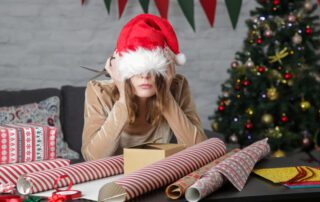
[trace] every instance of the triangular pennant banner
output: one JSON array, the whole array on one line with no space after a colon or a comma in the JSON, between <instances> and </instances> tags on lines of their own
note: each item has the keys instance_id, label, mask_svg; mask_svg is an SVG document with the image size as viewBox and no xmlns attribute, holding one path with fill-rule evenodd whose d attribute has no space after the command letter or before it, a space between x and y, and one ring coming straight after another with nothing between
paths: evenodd
<instances>
[{"instance_id":1,"label":"triangular pennant banner","mask_svg":"<svg viewBox=\"0 0 320 202\"><path fill-rule=\"evenodd\" d=\"M105 5L108 12L109 15L110 13L111 0L104 0Z\"/></svg>"},{"instance_id":2,"label":"triangular pennant banner","mask_svg":"<svg viewBox=\"0 0 320 202\"><path fill-rule=\"evenodd\" d=\"M215 0L200 0L200 2L203 8L208 19L211 26L212 27L213 27L215 18L216 9L216 5L217 1Z\"/></svg>"},{"instance_id":3,"label":"triangular pennant banner","mask_svg":"<svg viewBox=\"0 0 320 202\"><path fill-rule=\"evenodd\" d=\"M148 13L149 1L150 0L139 0L141 6L144 12L144 13Z\"/></svg>"},{"instance_id":4,"label":"triangular pennant banner","mask_svg":"<svg viewBox=\"0 0 320 202\"><path fill-rule=\"evenodd\" d=\"M83 6L85 2L85 0L81 0L81 6Z\"/></svg>"},{"instance_id":5,"label":"triangular pennant banner","mask_svg":"<svg viewBox=\"0 0 320 202\"><path fill-rule=\"evenodd\" d=\"M225 3L229 14L229 18L230 17L233 28L234 30L236 27L237 23L241 8L242 2L242 0L225 0Z\"/></svg>"},{"instance_id":6,"label":"triangular pennant banner","mask_svg":"<svg viewBox=\"0 0 320 202\"><path fill-rule=\"evenodd\" d=\"M188 21L192 27L195 32L194 12L194 0L178 0L178 2L182 10Z\"/></svg>"},{"instance_id":7,"label":"triangular pennant banner","mask_svg":"<svg viewBox=\"0 0 320 202\"><path fill-rule=\"evenodd\" d=\"M318 0L318 4L320 5L320 0Z\"/></svg>"},{"instance_id":8,"label":"triangular pennant banner","mask_svg":"<svg viewBox=\"0 0 320 202\"><path fill-rule=\"evenodd\" d=\"M127 0L118 0L118 4L119 14L119 19L120 19L122 15L124 10L127 3Z\"/></svg>"},{"instance_id":9,"label":"triangular pennant banner","mask_svg":"<svg viewBox=\"0 0 320 202\"><path fill-rule=\"evenodd\" d=\"M169 0L155 0L156 7L157 7L161 17L167 19L168 19L168 12Z\"/></svg>"}]
</instances>

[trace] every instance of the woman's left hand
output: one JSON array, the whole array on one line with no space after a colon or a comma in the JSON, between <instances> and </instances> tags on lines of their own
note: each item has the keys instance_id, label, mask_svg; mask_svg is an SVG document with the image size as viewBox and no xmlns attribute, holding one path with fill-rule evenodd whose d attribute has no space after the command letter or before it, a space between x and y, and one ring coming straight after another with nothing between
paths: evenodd
<instances>
[{"instance_id":1,"label":"woman's left hand","mask_svg":"<svg viewBox=\"0 0 320 202\"><path fill-rule=\"evenodd\" d=\"M167 93L170 93L170 89L172 81L176 74L176 72L175 65L171 63L170 63L167 68L166 74L167 74L165 78L166 79Z\"/></svg>"}]
</instances>

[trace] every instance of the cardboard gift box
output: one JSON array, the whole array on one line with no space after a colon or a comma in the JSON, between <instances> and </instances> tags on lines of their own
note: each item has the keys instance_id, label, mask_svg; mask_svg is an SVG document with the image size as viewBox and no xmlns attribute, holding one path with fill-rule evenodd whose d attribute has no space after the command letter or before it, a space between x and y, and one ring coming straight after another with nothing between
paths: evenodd
<instances>
[{"instance_id":1,"label":"cardboard gift box","mask_svg":"<svg viewBox=\"0 0 320 202\"><path fill-rule=\"evenodd\" d=\"M187 147L183 144L176 144L156 143L146 143L132 147L126 148L124 148L123 156L124 158L124 174L126 175L142 168L157 161L161 160L165 158L186 148Z\"/></svg>"}]
</instances>

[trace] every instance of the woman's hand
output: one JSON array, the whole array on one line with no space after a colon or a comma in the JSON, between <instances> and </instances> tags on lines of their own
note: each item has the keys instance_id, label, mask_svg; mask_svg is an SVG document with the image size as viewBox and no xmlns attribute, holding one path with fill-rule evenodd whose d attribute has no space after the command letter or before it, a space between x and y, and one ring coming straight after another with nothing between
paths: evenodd
<instances>
[{"instance_id":1,"label":"woman's hand","mask_svg":"<svg viewBox=\"0 0 320 202\"><path fill-rule=\"evenodd\" d=\"M117 56L113 56L109 58L108 57L105 68L108 73L109 73L115 84L118 89L120 97L119 96L119 101L125 104L126 104L125 98L124 81L121 80L121 76L118 70L117 63Z\"/></svg>"}]
</instances>

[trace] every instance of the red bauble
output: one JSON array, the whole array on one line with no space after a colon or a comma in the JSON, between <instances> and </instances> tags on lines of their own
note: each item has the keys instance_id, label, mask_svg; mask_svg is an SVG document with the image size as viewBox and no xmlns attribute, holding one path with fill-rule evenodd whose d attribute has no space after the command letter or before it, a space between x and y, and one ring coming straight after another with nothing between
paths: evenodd
<instances>
[{"instance_id":1,"label":"red bauble","mask_svg":"<svg viewBox=\"0 0 320 202\"><path fill-rule=\"evenodd\" d=\"M236 84L234 88L236 90L240 90L240 85Z\"/></svg>"},{"instance_id":2,"label":"red bauble","mask_svg":"<svg viewBox=\"0 0 320 202\"><path fill-rule=\"evenodd\" d=\"M247 87L248 86L252 83L248 80L244 80L242 83L242 85Z\"/></svg>"},{"instance_id":3,"label":"red bauble","mask_svg":"<svg viewBox=\"0 0 320 202\"><path fill-rule=\"evenodd\" d=\"M290 73L285 73L284 76L285 79L288 80L292 79L293 75Z\"/></svg>"},{"instance_id":4,"label":"red bauble","mask_svg":"<svg viewBox=\"0 0 320 202\"><path fill-rule=\"evenodd\" d=\"M282 115L281 117L281 121L284 123L288 122L288 117L286 115Z\"/></svg>"},{"instance_id":5,"label":"red bauble","mask_svg":"<svg viewBox=\"0 0 320 202\"><path fill-rule=\"evenodd\" d=\"M220 112L224 111L225 107L222 105L221 104L218 108L218 109Z\"/></svg>"},{"instance_id":6,"label":"red bauble","mask_svg":"<svg viewBox=\"0 0 320 202\"><path fill-rule=\"evenodd\" d=\"M260 38L259 37L256 41L257 44L261 44L262 43L262 39Z\"/></svg>"},{"instance_id":7,"label":"red bauble","mask_svg":"<svg viewBox=\"0 0 320 202\"><path fill-rule=\"evenodd\" d=\"M261 66L258 67L258 72L260 73L264 73L265 71L265 67Z\"/></svg>"},{"instance_id":8,"label":"red bauble","mask_svg":"<svg viewBox=\"0 0 320 202\"><path fill-rule=\"evenodd\" d=\"M311 35L312 33L312 28L309 26L307 26L305 31L307 35Z\"/></svg>"},{"instance_id":9,"label":"red bauble","mask_svg":"<svg viewBox=\"0 0 320 202\"><path fill-rule=\"evenodd\" d=\"M247 122L244 127L247 129L249 129L249 130L253 128L253 124L251 122Z\"/></svg>"},{"instance_id":10,"label":"red bauble","mask_svg":"<svg viewBox=\"0 0 320 202\"><path fill-rule=\"evenodd\" d=\"M273 5L277 6L278 5L280 4L280 0L273 0Z\"/></svg>"}]
</instances>

